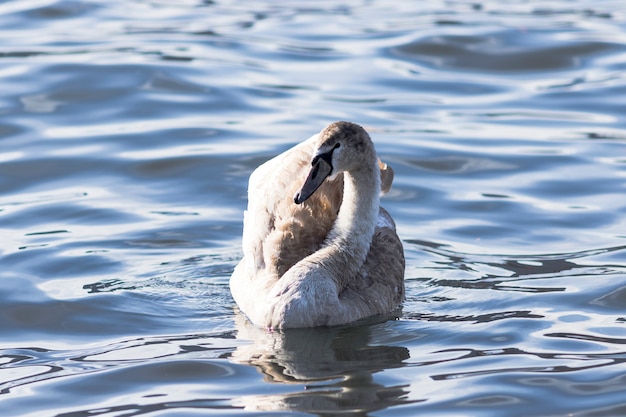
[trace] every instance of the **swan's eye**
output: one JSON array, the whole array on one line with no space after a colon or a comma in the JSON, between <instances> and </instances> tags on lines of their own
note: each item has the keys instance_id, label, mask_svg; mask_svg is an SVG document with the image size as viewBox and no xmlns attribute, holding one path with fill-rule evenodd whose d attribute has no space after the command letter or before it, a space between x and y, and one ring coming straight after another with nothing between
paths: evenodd
<instances>
[{"instance_id":1,"label":"swan's eye","mask_svg":"<svg viewBox=\"0 0 626 417\"><path fill-rule=\"evenodd\" d=\"M333 150L338 148L340 147L340 143L339 142L335 144L333 148Z\"/></svg>"}]
</instances>

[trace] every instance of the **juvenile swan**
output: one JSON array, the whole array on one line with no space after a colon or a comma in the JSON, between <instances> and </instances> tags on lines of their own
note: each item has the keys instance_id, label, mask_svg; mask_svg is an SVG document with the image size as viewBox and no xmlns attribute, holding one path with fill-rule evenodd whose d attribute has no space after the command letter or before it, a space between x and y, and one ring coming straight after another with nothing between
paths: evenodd
<instances>
[{"instance_id":1,"label":"juvenile swan","mask_svg":"<svg viewBox=\"0 0 626 417\"><path fill-rule=\"evenodd\" d=\"M316 135L259 166L250 176L248 194L248 208L244 215L244 228L242 241L244 256L235 269L230 280L231 292L240 309L254 324L270 328L288 328L339 325L372 315L388 313L397 308L404 298L404 271L405 263L402 245L395 231L395 224L387 212L379 206L379 195L390 187L394 172L379 160L368 133L361 126L348 122L334 122Z\"/></svg>"}]
</instances>

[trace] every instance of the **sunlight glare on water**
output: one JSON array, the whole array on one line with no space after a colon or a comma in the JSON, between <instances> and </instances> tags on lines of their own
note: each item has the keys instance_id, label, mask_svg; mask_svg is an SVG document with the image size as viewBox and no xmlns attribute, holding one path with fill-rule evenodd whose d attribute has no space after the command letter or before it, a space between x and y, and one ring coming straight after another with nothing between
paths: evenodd
<instances>
[{"instance_id":1,"label":"sunlight glare on water","mask_svg":"<svg viewBox=\"0 0 626 417\"><path fill-rule=\"evenodd\" d=\"M621 1L441 1L413 2L353 1L283 2L187 1L15 0L0 4L0 294L0 400L3 416L260 415L363 415L620 416L626 414L626 112L626 5ZM242 214L246 205L247 179L255 167L338 120L358 122L370 132L379 154L395 171L394 187L381 203L395 219L406 252L406 300L398 320L372 320L341 327L272 332L250 326L236 309L227 283L241 255Z\"/></svg>"}]
</instances>

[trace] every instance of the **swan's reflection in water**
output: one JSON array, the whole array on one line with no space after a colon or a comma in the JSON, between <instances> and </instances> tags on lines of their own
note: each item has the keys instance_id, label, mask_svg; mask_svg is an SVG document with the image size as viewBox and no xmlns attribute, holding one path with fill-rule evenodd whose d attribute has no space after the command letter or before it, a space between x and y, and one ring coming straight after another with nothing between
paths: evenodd
<instances>
[{"instance_id":1,"label":"swan's reflection in water","mask_svg":"<svg viewBox=\"0 0 626 417\"><path fill-rule=\"evenodd\" d=\"M294 329L272 332L253 326L239 314L237 319L238 339L251 340L250 344L238 347L231 358L235 361L256 366L268 383L297 384L302 386L301 390L284 394L241 397L241 405L250 410L290 410L321 414L340 412L350 415L362 415L368 412L406 403L407 385L386 386L376 381L374 374L383 370L402 366L402 362L410 357L406 347L371 345L371 333L374 327L367 325L344 326L328 328Z\"/></svg>"}]
</instances>

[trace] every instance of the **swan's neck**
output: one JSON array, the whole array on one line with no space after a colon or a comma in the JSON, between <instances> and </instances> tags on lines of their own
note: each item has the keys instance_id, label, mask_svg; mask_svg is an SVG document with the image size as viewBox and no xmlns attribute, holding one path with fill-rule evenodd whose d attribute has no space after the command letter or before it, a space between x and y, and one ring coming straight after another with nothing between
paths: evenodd
<instances>
[{"instance_id":1,"label":"swan's neck","mask_svg":"<svg viewBox=\"0 0 626 417\"><path fill-rule=\"evenodd\" d=\"M339 291L360 271L369 251L379 211L380 175L376 161L372 164L365 165L354 171L344 172L344 187L343 200L335 222L322 248L312 255L312 260L328 274L337 284Z\"/></svg>"}]
</instances>

